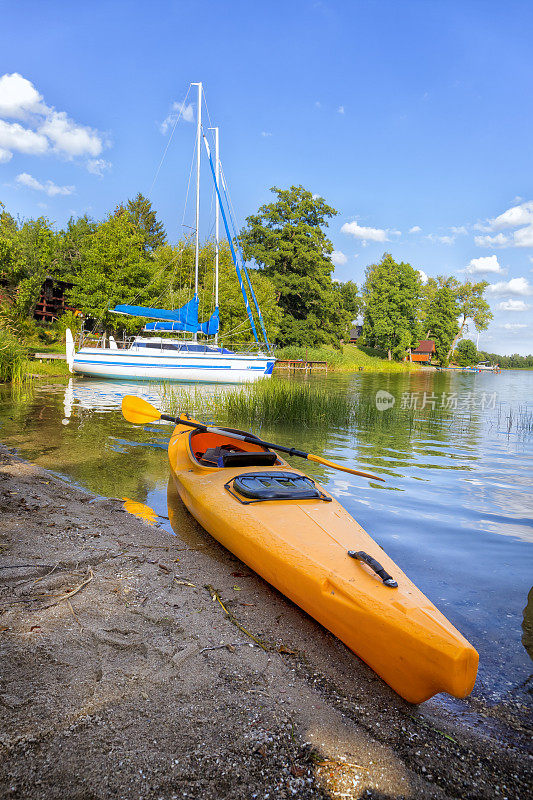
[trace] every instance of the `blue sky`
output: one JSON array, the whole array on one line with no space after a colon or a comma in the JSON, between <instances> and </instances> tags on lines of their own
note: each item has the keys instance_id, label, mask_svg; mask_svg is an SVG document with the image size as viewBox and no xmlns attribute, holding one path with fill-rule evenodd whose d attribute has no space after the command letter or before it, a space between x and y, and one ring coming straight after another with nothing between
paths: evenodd
<instances>
[{"instance_id":1,"label":"blue sky","mask_svg":"<svg viewBox=\"0 0 533 800\"><path fill-rule=\"evenodd\" d=\"M0 77L0 106L0 198L10 211L23 217L45 215L61 226L71 214L88 213L97 219L139 191L149 193L169 132L162 123L185 96L191 80L204 82L211 120L221 128L222 159L239 222L270 199L269 187L301 184L339 210L328 231L335 247L336 278L362 283L365 266L389 251L429 275L445 274L488 280L494 319L487 333L480 336L480 348L503 353L533 353L533 113L532 2L430 0L231 2L225 0L137 2L7 2L0 0ZM150 196L172 240L180 238L194 136L193 123L181 120ZM205 169L204 235L210 232L212 195ZM191 225L193 207L189 200L184 222Z\"/></svg>"}]
</instances>

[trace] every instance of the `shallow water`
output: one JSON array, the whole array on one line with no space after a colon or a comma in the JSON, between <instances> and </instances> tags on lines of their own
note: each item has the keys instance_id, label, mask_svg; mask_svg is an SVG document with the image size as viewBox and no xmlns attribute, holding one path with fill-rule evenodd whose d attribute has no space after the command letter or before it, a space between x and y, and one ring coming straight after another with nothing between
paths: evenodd
<instances>
[{"instance_id":1,"label":"shallow water","mask_svg":"<svg viewBox=\"0 0 533 800\"><path fill-rule=\"evenodd\" d=\"M533 371L505 371L500 374L396 374L312 376L306 379L327 386L329 391L356 393L374 399L379 390L388 392L398 404L451 405L447 412L427 418L422 411L418 423L410 428L388 421L386 408L376 421L361 422L352 430L324 424L297 430L278 425L263 426L256 434L385 476L387 484L380 484L305 462L306 471L327 487L480 652L480 670L475 692L488 700L517 699L531 685L532 651L533 599L528 605L529 634L525 634L524 610L533 579L532 433L514 422L509 432L508 414L532 409ZM66 385L49 382L19 390L3 387L0 391L0 440L27 458L97 493L143 503L160 515L159 522L168 529L167 488L169 471L165 450L171 426L157 423L139 429L125 422L118 410L124 393L141 394L158 406L160 402L157 386L75 378Z\"/></svg>"}]
</instances>

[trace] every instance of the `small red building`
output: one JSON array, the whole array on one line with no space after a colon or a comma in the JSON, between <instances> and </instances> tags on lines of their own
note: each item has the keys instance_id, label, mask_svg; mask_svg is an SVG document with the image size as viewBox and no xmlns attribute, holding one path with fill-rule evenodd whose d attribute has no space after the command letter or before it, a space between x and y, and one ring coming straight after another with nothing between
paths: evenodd
<instances>
[{"instance_id":1,"label":"small red building","mask_svg":"<svg viewBox=\"0 0 533 800\"><path fill-rule=\"evenodd\" d=\"M436 352L435 344L435 340L424 340L419 343L417 348L411 352L411 361L416 362L427 363L431 364L433 354Z\"/></svg>"}]
</instances>

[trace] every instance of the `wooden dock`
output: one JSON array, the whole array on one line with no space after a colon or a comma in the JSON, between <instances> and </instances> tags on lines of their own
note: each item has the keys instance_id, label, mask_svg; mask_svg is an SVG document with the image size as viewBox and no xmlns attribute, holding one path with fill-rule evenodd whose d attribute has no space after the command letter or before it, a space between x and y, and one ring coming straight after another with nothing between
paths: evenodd
<instances>
[{"instance_id":1,"label":"wooden dock","mask_svg":"<svg viewBox=\"0 0 533 800\"><path fill-rule=\"evenodd\" d=\"M321 370L327 372L328 366L326 361L315 361L293 360L276 360L275 365L275 369L279 370L296 371L304 371L307 373L316 370Z\"/></svg>"},{"instance_id":2,"label":"wooden dock","mask_svg":"<svg viewBox=\"0 0 533 800\"><path fill-rule=\"evenodd\" d=\"M32 356L34 360L39 360L40 362L44 361L61 360L66 361L66 355L59 353L36 353Z\"/></svg>"}]
</instances>

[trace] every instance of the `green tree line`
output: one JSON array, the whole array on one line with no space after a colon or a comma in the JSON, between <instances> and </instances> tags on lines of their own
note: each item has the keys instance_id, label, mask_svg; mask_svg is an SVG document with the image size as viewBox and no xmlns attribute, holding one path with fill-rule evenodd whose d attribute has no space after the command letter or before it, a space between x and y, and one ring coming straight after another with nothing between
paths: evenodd
<instances>
[{"instance_id":1,"label":"green tree line","mask_svg":"<svg viewBox=\"0 0 533 800\"><path fill-rule=\"evenodd\" d=\"M323 200L299 185L285 189L273 188L273 200L248 217L237 242L250 264L251 280L264 317L269 338L277 344L314 347L345 342L356 319L363 317L363 345L386 353L390 359L402 360L423 339L435 339L438 361L446 366L461 338L470 330L484 331L493 317L484 296L488 283L464 281L445 275L422 282L419 270L386 252L379 263L368 265L361 288L351 281L342 283L334 279L333 246L326 233L329 222L338 212ZM65 299L101 330L134 332L141 329L144 321L111 314L110 309L120 302L177 309L193 294L194 246L189 238L172 245L149 200L140 193L98 222L85 215L71 220L59 231L44 217L19 222L0 203L0 292L20 318L31 317L46 276L73 284ZM220 244L220 303L221 335L250 339L250 327L227 243ZM214 309L214 242L208 241L201 246L199 270L200 319L206 320Z\"/></svg>"}]
</instances>

